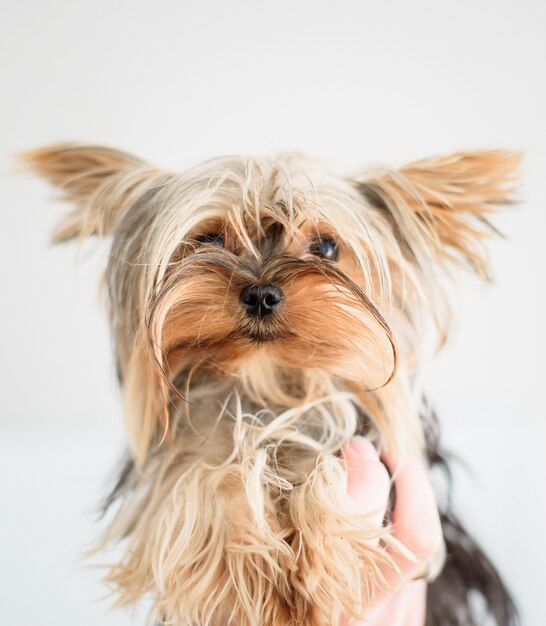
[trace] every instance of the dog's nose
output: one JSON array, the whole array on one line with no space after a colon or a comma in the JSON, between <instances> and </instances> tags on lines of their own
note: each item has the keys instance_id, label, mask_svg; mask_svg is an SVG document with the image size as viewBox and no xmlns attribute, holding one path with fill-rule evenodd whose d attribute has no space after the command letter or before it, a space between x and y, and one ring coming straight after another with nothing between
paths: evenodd
<instances>
[{"instance_id":1,"label":"dog's nose","mask_svg":"<svg viewBox=\"0 0 546 626\"><path fill-rule=\"evenodd\" d=\"M247 313L254 316L263 317L274 312L283 298L281 290L274 285L259 286L253 285L244 289L241 293L241 300L245 306Z\"/></svg>"}]
</instances>

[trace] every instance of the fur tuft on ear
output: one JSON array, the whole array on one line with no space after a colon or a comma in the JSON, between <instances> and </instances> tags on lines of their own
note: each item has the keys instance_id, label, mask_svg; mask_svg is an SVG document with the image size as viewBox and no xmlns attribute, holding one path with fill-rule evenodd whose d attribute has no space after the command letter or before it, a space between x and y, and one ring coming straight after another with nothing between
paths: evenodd
<instances>
[{"instance_id":1,"label":"fur tuft on ear","mask_svg":"<svg viewBox=\"0 0 546 626\"><path fill-rule=\"evenodd\" d=\"M498 232L487 219L497 206L513 202L514 187L522 157L522 153L499 150L484 150L469 152L461 152L419 161L397 170L381 169L369 172L357 179L358 187L372 205L385 212L392 224L403 252L419 263L423 262L423 252L438 259L470 268L483 278L488 278L486 254L482 242L488 235Z\"/></svg>"},{"instance_id":2,"label":"fur tuft on ear","mask_svg":"<svg viewBox=\"0 0 546 626\"><path fill-rule=\"evenodd\" d=\"M24 166L61 190L63 199L76 205L76 209L65 217L54 233L54 241L59 242L77 238L82 239L93 234L107 235L113 231L125 211L136 202L148 191L163 184L168 174L152 167L137 157L121 151L101 146L61 143L27 152L20 155Z\"/></svg>"}]
</instances>

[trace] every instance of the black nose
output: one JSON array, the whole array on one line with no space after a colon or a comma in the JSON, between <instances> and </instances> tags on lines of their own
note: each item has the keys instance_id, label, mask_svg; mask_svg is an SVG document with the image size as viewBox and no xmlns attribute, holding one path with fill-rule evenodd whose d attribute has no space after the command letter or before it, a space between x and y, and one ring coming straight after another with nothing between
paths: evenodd
<instances>
[{"instance_id":1,"label":"black nose","mask_svg":"<svg viewBox=\"0 0 546 626\"><path fill-rule=\"evenodd\" d=\"M245 288L241 293L241 300L245 306L247 313L254 316L263 317L274 312L278 306L283 297L282 292L275 285L257 286L253 285Z\"/></svg>"}]
</instances>

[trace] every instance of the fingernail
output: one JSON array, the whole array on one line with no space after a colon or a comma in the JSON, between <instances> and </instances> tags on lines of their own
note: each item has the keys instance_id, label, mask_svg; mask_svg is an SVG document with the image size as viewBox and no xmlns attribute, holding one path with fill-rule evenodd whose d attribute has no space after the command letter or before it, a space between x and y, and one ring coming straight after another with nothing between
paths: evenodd
<instances>
[{"instance_id":1,"label":"fingernail","mask_svg":"<svg viewBox=\"0 0 546 626\"><path fill-rule=\"evenodd\" d=\"M359 435L355 435L349 442L349 446L361 459L378 461L379 457L378 453L375 447L371 442L371 441L364 437Z\"/></svg>"}]
</instances>

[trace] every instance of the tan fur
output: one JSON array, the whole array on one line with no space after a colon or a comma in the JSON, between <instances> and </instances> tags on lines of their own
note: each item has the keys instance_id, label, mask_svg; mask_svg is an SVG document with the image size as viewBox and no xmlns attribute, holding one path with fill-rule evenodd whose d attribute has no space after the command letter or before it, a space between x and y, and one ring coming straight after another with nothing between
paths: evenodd
<instances>
[{"instance_id":1,"label":"tan fur","mask_svg":"<svg viewBox=\"0 0 546 626\"><path fill-rule=\"evenodd\" d=\"M450 309L443 280L458 267L468 267L484 278L488 270L482 241L491 231L487 218L498 204L509 202L520 156L502 151L462 153L421 161L399 170L380 168L349 177L335 174L322 164L301 155L288 154L262 159L231 157L213 160L181 174L164 172L122 152L94 146L59 145L26 154L27 165L62 190L77 207L58 228L56 240L83 238L91 234L112 235L113 243L106 274L111 318L126 406L125 415L132 454L140 469L101 543L103 548L121 541L125 552L105 576L122 604L135 603L144 595L152 597L154 617L179 626L235 625L239 626L334 625L345 615L361 615L382 580L379 566L390 562L384 547L391 541L388 531L356 511L348 498L340 450L354 432L363 428L380 449L399 454L422 450L423 440L415 375L426 354L427 330L434 321L440 344L449 330ZM285 293L280 308L267 326L247 318L240 300L241 289L252 283L277 285ZM308 249L316 235L335 237L341 254L337 262L319 260ZM200 242L199 236L210 232L223 235L225 248Z\"/></svg>"}]
</instances>

